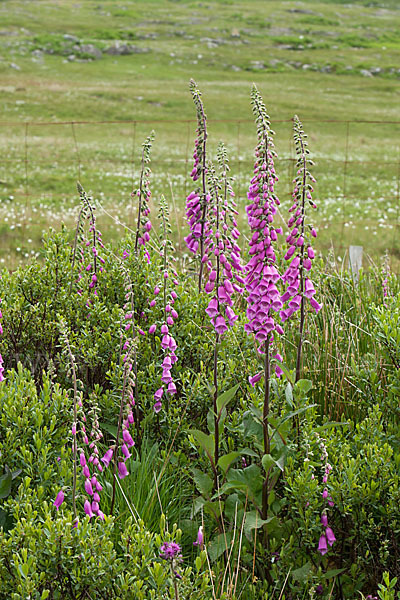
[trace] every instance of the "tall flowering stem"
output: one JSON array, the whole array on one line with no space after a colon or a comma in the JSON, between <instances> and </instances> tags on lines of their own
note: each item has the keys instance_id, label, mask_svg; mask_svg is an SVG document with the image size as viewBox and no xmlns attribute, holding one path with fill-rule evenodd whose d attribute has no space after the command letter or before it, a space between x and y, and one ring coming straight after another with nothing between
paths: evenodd
<instances>
[{"instance_id":1,"label":"tall flowering stem","mask_svg":"<svg viewBox=\"0 0 400 600\"><path fill-rule=\"evenodd\" d=\"M155 402L153 407L155 412L159 413L162 407L162 399L165 390L167 395L171 396L176 394L177 390L171 374L171 370L177 359L175 351L177 347L176 341L170 331L179 315L173 306L178 295L172 287L178 285L177 273L173 265L174 260L174 247L170 240L171 230L169 219L169 211L167 203L164 197L161 197L160 202L159 214L162 230L162 234L160 242L159 253L162 260L162 281L157 284L154 289L154 298L149 302L152 309L161 299L163 310L163 315L160 327L161 336L161 344L164 354L162 365L161 385L156 391L154 395ZM149 328L149 334L155 334L158 324L152 323Z\"/></svg>"},{"instance_id":2,"label":"tall flowering stem","mask_svg":"<svg viewBox=\"0 0 400 600\"><path fill-rule=\"evenodd\" d=\"M287 308L283 309L280 314L283 322L300 309L300 320L296 364L296 383L301 377L301 364L305 317L305 303L307 298L317 314L321 307L313 296L316 294L312 281L305 273L310 271L315 254L311 242L311 237L316 238L317 234L313 226L308 223L307 207L317 208L312 198L314 178L307 168L314 163L308 157L309 153L307 141L307 137L304 132L299 118L294 116L294 136L297 158L296 164L297 172L294 180L293 203L289 211L292 215L288 222L289 234L286 240L289 247L284 258L291 261L289 267L283 275L283 279L286 285L286 291L282 298L283 302L289 301Z\"/></svg>"},{"instance_id":3,"label":"tall flowering stem","mask_svg":"<svg viewBox=\"0 0 400 600\"><path fill-rule=\"evenodd\" d=\"M269 421L270 401L271 347L274 341L274 333L283 334L281 326L275 321L274 313L282 309L282 302L276 284L281 277L275 267L276 257L273 244L283 229L273 226L274 216L280 203L273 188L278 180L273 162L276 156L273 140L274 133L271 129L270 122L263 100L256 87L252 87L251 98L253 110L256 120L258 141L255 152L254 174L249 187L248 196L250 203L246 208L249 226L252 233L249 252L251 258L246 267L247 315L248 321L244 327L248 334L254 334L259 345L258 352L264 355L264 390L263 425L264 455L268 455L270 451ZM269 470L263 483L262 504L262 518L266 520L268 511ZM250 377L250 383L253 385L262 378L262 372ZM274 358L281 361L280 355L276 354ZM280 375L280 371L277 367L277 374Z\"/></svg>"},{"instance_id":4,"label":"tall flowering stem","mask_svg":"<svg viewBox=\"0 0 400 600\"><path fill-rule=\"evenodd\" d=\"M219 459L219 442L220 434L219 427L221 416L218 411L217 405L218 393L218 354L221 338L228 329L238 318L233 309L233 297L235 292L241 293L244 281L240 275L242 268L240 260L240 248L236 242L239 235L236 219L237 211L230 179L228 175L229 165L225 147L221 143L218 149L219 174L218 176L213 165L209 163L207 173L210 196L209 223L204 249L203 264L207 266L208 279L205 285L205 292L213 295L206 310L215 329L213 376L214 391L213 396L214 428L214 487L217 488L217 471L216 466Z\"/></svg>"},{"instance_id":5,"label":"tall flowering stem","mask_svg":"<svg viewBox=\"0 0 400 600\"><path fill-rule=\"evenodd\" d=\"M4 373L3 358L1 354L0 355L0 382L4 381L5 380ZM0 335L4 334L3 333L3 327L1 323L3 316L1 309L0 310ZM1 298L0 300L0 306L1 304Z\"/></svg>"},{"instance_id":6,"label":"tall flowering stem","mask_svg":"<svg viewBox=\"0 0 400 600\"><path fill-rule=\"evenodd\" d=\"M204 264L203 259L205 248L205 238L208 230L207 221L208 203L210 198L207 192L206 146L207 142L207 131L206 116L201 98L201 94L194 80L190 80L190 89L197 112L197 125L194 154L193 153L194 164L191 175L194 182L200 180L201 185L191 192L187 198L186 209L186 214L190 229L190 234L184 239L190 251L196 254L200 249L200 263L198 279L198 288L200 293L202 287L202 283Z\"/></svg>"},{"instance_id":7,"label":"tall flowering stem","mask_svg":"<svg viewBox=\"0 0 400 600\"><path fill-rule=\"evenodd\" d=\"M134 320L134 296L133 285L129 273L123 269L125 277L125 289L124 320L122 325L123 335L126 334L126 339L122 349L127 352L123 357L123 372L122 387L115 446L110 447L102 459L106 468L112 460L113 468L113 483L110 513L113 514L116 492L116 484L117 470L120 480L129 474L125 464L131 455L128 449L135 445L129 429L134 422L133 409L136 405L137 417L138 415L138 407L133 393L137 396L137 383L136 379L137 371L137 356L136 352L137 340L137 329Z\"/></svg>"},{"instance_id":8,"label":"tall flowering stem","mask_svg":"<svg viewBox=\"0 0 400 600\"><path fill-rule=\"evenodd\" d=\"M142 154L140 180L138 189L132 192L132 197L138 196L138 212L134 250L136 255L141 244L145 247L150 238L149 233L152 227L149 217L150 212L149 201L151 196L150 181L151 170L149 166L150 160L150 154L155 135L153 130L142 145Z\"/></svg>"},{"instance_id":9,"label":"tall flowering stem","mask_svg":"<svg viewBox=\"0 0 400 600\"><path fill-rule=\"evenodd\" d=\"M77 403L78 399L77 380L75 365L75 359L73 355L69 341L66 324L62 319L59 326L61 338L67 350L73 381L73 424L72 428L73 438L73 476L72 499L74 520L76 520L77 516L76 501L77 475L77 451L78 453L77 444L77 422L78 418L77 413Z\"/></svg>"},{"instance_id":10,"label":"tall flowering stem","mask_svg":"<svg viewBox=\"0 0 400 600\"><path fill-rule=\"evenodd\" d=\"M329 462L326 446L323 439L319 438L318 433L319 445L321 452L321 458L323 473L322 481L324 488L322 493L322 497L325 503L325 506L322 512L320 521L323 529L319 539L318 550L322 555L326 554L328 550L328 545L332 546L336 539L332 529L328 524L328 507L333 507L334 503L329 494L327 487L328 479L332 471L332 467Z\"/></svg>"},{"instance_id":11,"label":"tall flowering stem","mask_svg":"<svg viewBox=\"0 0 400 600\"><path fill-rule=\"evenodd\" d=\"M59 323L60 337L63 344L62 351L69 364L69 373L72 379L74 395L73 404L73 422L72 426L73 444L73 474L72 499L75 524L78 520L76 507L77 485L78 453L79 455L79 465L85 478L84 489L89 498L85 498L84 511L90 518L96 516L104 520L104 515L100 508L100 493L103 488L96 476L94 470L92 476L89 467L97 468L99 473L103 473L103 467L99 459L98 443L103 436L100 430L98 414L99 410L95 400L95 393L91 399L91 409L89 413L91 420L90 442L86 428L87 418L83 408L82 393L78 391L78 383L82 388L82 384L78 379L75 358L71 346L67 326L62 318ZM61 489L55 503L57 510L65 497ZM88 462L86 460L85 446L91 450ZM82 439L82 447L78 448L77 437L79 433Z\"/></svg>"}]
</instances>

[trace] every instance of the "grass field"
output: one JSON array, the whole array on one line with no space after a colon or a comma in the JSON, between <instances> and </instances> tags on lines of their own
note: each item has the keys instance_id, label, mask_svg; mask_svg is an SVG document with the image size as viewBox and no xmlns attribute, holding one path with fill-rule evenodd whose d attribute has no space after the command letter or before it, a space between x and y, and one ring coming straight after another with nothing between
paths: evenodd
<instances>
[{"instance_id":1,"label":"grass field","mask_svg":"<svg viewBox=\"0 0 400 600\"><path fill-rule=\"evenodd\" d=\"M129 224L135 212L129 194L137 182L141 143L153 127L157 133L153 154L153 198L162 193L175 204L177 242L183 237L184 196L188 190L195 122L187 81L193 76L202 90L209 122L211 154L221 138L228 146L240 206L244 208L255 140L249 97L251 82L255 82L263 95L276 130L282 215L288 206L293 153L290 118L297 112L308 130L318 184L315 192L319 208L315 218L320 230L319 249L326 252L332 242L342 260L349 244L360 244L377 261L387 248L397 266L400 253L399 219L400 203L399 99L400 79L400 7L397 1L376 2L254 1L231 1L195 2L158 0L114 2L20 1L0 1L0 64L2 112L0 119L0 257L9 267L35 253L43 230L49 223L58 227L61 220L72 227L78 202L74 187L78 178L110 214ZM100 221L107 240L123 233L123 228L104 215Z\"/></svg>"}]
</instances>

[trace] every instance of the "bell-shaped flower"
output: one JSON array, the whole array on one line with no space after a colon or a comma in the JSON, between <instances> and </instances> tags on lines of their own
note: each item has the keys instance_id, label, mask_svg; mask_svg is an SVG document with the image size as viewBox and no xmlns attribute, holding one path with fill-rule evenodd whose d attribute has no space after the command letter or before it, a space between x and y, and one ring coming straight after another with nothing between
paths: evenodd
<instances>
[{"instance_id":1,"label":"bell-shaped flower","mask_svg":"<svg viewBox=\"0 0 400 600\"><path fill-rule=\"evenodd\" d=\"M327 526L325 531L327 542L331 547L336 540L335 536L331 528Z\"/></svg>"},{"instance_id":2,"label":"bell-shaped flower","mask_svg":"<svg viewBox=\"0 0 400 600\"><path fill-rule=\"evenodd\" d=\"M322 555L326 554L327 550L327 539L325 535L326 534L322 534L319 539L318 550L321 554Z\"/></svg>"},{"instance_id":3,"label":"bell-shaped flower","mask_svg":"<svg viewBox=\"0 0 400 600\"><path fill-rule=\"evenodd\" d=\"M122 479L127 476L129 475L129 473L125 464L125 462L118 462L118 475L120 479Z\"/></svg>"},{"instance_id":4,"label":"bell-shaped flower","mask_svg":"<svg viewBox=\"0 0 400 600\"><path fill-rule=\"evenodd\" d=\"M218 315L215 320L214 326L216 331L219 335L221 335L228 329L224 318L222 315Z\"/></svg>"},{"instance_id":5,"label":"bell-shaped flower","mask_svg":"<svg viewBox=\"0 0 400 600\"><path fill-rule=\"evenodd\" d=\"M210 301L207 308L206 309L206 313L212 318L218 315L218 302L217 298L213 297Z\"/></svg>"},{"instance_id":6,"label":"bell-shaped flower","mask_svg":"<svg viewBox=\"0 0 400 600\"><path fill-rule=\"evenodd\" d=\"M58 511L61 505L64 501L65 497L63 490L60 490L57 495L55 500L54 503L53 503Z\"/></svg>"}]
</instances>

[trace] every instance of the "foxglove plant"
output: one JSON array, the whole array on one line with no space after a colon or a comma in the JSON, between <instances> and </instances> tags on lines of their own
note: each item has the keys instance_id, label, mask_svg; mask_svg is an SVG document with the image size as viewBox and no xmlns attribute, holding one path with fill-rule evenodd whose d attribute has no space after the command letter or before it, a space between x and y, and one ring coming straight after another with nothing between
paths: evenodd
<instances>
[{"instance_id":1,"label":"foxglove plant","mask_svg":"<svg viewBox=\"0 0 400 600\"><path fill-rule=\"evenodd\" d=\"M124 317L122 325L122 335L126 335L126 340L122 349L127 352L123 357L123 371L120 407L117 426L116 443L108 449L101 460L106 467L112 462L113 468L113 478L110 514L113 512L116 494L116 476L122 479L129 475L125 462L131 457L129 449L134 446L134 441L129 430L134 423L133 410L135 406L138 415L137 396L137 355L136 351L138 331L134 321L134 294L132 282L129 273L124 270L125 276L125 294Z\"/></svg>"},{"instance_id":2,"label":"foxglove plant","mask_svg":"<svg viewBox=\"0 0 400 600\"><path fill-rule=\"evenodd\" d=\"M175 351L177 346L174 338L171 334L171 329L179 315L174 308L174 304L177 297L175 290L170 288L178 284L177 273L173 265L174 259L174 248L172 243L169 238L171 231L169 219L169 211L167 203L163 196L160 200L159 218L161 223L162 231L159 253L163 261L162 274L162 281L154 288L154 297L149 304L151 308L155 307L158 300L161 299L163 311L163 316L160 328L161 337L161 344L164 354L162 365L162 375L161 380L162 384L157 390L154 395L155 403L153 407L155 412L159 413L162 407L162 398L165 390L167 395L174 395L176 392L176 386L171 375L171 370L177 359ZM155 334L157 327L157 323L152 323L149 328L149 334Z\"/></svg>"},{"instance_id":3,"label":"foxglove plant","mask_svg":"<svg viewBox=\"0 0 400 600\"><path fill-rule=\"evenodd\" d=\"M220 144L218 154L221 172L218 177L213 166L210 162L207 171L208 183L210 194L209 220L207 233L205 239L203 262L207 267L208 280L205 284L205 292L213 295L206 309L215 330L214 359L213 373L214 377L213 411L214 415L214 487L217 488L217 472L216 468L219 458L219 424L221 416L217 408L218 390L218 355L219 345L222 337L238 318L233 309L235 293L241 293L244 281L240 275L243 269L240 260L240 248L236 242L239 235L236 219L237 212L231 182L228 176L229 166L225 147Z\"/></svg>"},{"instance_id":4,"label":"foxglove plant","mask_svg":"<svg viewBox=\"0 0 400 600\"><path fill-rule=\"evenodd\" d=\"M99 492L103 489L95 474L91 475L89 468L90 464L101 473L103 469L98 457L99 452L97 443L101 440L102 436L100 429L98 417L98 408L94 399L91 399L92 408L89 412L92 424L90 433L91 441L89 439L86 429L87 418L83 409L82 394L78 392L78 383L82 385L77 378L75 360L69 340L68 331L65 321L61 319L59 324L60 336L63 346L63 351L70 366L69 370L73 383L73 422L72 426L73 444L73 474L72 497L73 511L75 524L78 520L76 504L77 488L78 452L79 454L79 462L85 482L84 488L89 497L93 496L92 500L86 498L84 506L85 513L91 517L96 516L105 519L99 505L100 499ZM63 490L59 491L54 504L58 510L65 497ZM78 433L82 438L83 447L79 448L77 439ZM84 446L90 448L90 455L87 462Z\"/></svg>"},{"instance_id":5,"label":"foxglove plant","mask_svg":"<svg viewBox=\"0 0 400 600\"><path fill-rule=\"evenodd\" d=\"M318 313L321 307L314 297L316 292L309 275L315 255L312 245L312 238L318 237L315 228L308 223L307 207L317 208L312 198L313 185L316 181L308 169L309 165L313 165L313 161L308 158L309 153L306 133L305 135L299 118L294 116L294 138L296 149L297 159L296 163L297 169L296 177L294 178L293 203L289 211L292 215L288 222L289 234L286 241L289 246L284 258L291 263L282 278L286 286L286 290L282 297L283 302L288 302L287 308L282 309L280 313L282 321L286 321L290 317L298 310L300 310L299 338L297 350L296 369L296 382L301 378L301 363L305 314L305 304L308 299L313 309Z\"/></svg>"},{"instance_id":6,"label":"foxglove plant","mask_svg":"<svg viewBox=\"0 0 400 600\"><path fill-rule=\"evenodd\" d=\"M254 174L249 187L248 196L250 203L246 208L249 226L252 234L249 252L251 257L246 267L245 285L247 294L247 315L248 321L245 326L246 333L254 335L259 345L258 352L264 355L264 392L263 425L264 455L270 455L270 439L268 427L271 365L271 347L274 341L274 333L283 334L282 326L276 321L275 315L282 307L282 301L277 286L280 276L275 266L276 257L273 245L282 229L273 225L274 217L280 202L274 190L278 178L274 166L275 152L270 121L264 102L254 84L251 94L252 106L256 121L258 141L255 152ZM267 519L268 505L268 492L269 480L268 473L263 485L262 506L263 519ZM259 373L249 379L252 386L261 379L263 373ZM274 354L277 361L282 359L279 354Z\"/></svg>"},{"instance_id":7,"label":"foxglove plant","mask_svg":"<svg viewBox=\"0 0 400 600\"><path fill-rule=\"evenodd\" d=\"M151 196L150 181L151 170L149 166L151 149L155 134L153 130L142 145L142 150L141 169L139 185L138 189L132 192L132 197L138 196L138 211L134 250L137 255L139 246L145 247L150 238L149 232L152 230L152 224L149 218L150 211L149 202ZM145 256L149 262L149 254L145 248Z\"/></svg>"},{"instance_id":8,"label":"foxglove plant","mask_svg":"<svg viewBox=\"0 0 400 600\"><path fill-rule=\"evenodd\" d=\"M199 253L200 263L199 270L198 283L199 293L202 288L202 281L204 264L203 260L205 244L205 240L208 230L207 216L210 197L207 191L206 162L207 127L206 120L206 116L201 98L201 94L195 82L191 79L190 84L190 88L197 113L197 125L194 154L193 153L194 165L190 175L195 183L200 179L200 185L195 188L188 196L186 202L186 216L190 229L190 233L185 239L188 249L194 254Z\"/></svg>"}]
</instances>

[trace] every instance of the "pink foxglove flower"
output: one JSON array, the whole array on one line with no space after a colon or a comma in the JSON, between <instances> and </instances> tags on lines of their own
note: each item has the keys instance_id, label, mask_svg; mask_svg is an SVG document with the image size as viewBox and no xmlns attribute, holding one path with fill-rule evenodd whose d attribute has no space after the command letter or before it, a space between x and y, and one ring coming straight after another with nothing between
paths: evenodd
<instances>
[{"instance_id":1,"label":"pink foxglove flower","mask_svg":"<svg viewBox=\"0 0 400 600\"><path fill-rule=\"evenodd\" d=\"M204 539L203 528L201 525L198 530L197 537L196 541L192 543L194 544L192 545L199 546L200 550L202 550L204 542Z\"/></svg>"},{"instance_id":2,"label":"pink foxglove flower","mask_svg":"<svg viewBox=\"0 0 400 600\"><path fill-rule=\"evenodd\" d=\"M125 462L118 462L118 474L120 479L122 479L127 476L129 475L129 473L125 464Z\"/></svg>"},{"instance_id":3,"label":"pink foxglove flower","mask_svg":"<svg viewBox=\"0 0 400 600\"><path fill-rule=\"evenodd\" d=\"M84 503L84 512L91 518L95 516L92 510L92 507L90 501L86 499Z\"/></svg>"},{"instance_id":4,"label":"pink foxglove flower","mask_svg":"<svg viewBox=\"0 0 400 600\"><path fill-rule=\"evenodd\" d=\"M321 554L322 555L326 554L327 552L327 539L325 535L326 534L322 534L319 539L318 550Z\"/></svg>"},{"instance_id":5,"label":"pink foxglove flower","mask_svg":"<svg viewBox=\"0 0 400 600\"><path fill-rule=\"evenodd\" d=\"M57 495L55 500L54 503L53 503L58 511L61 505L64 501L65 496L63 491L61 490L60 490Z\"/></svg>"},{"instance_id":6,"label":"pink foxglove flower","mask_svg":"<svg viewBox=\"0 0 400 600\"><path fill-rule=\"evenodd\" d=\"M333 544L336 540L335 536L331 528L330 527L326 527L325 533L327 541L330 546L334 545Z\"/></svg>"}]
</instances>

